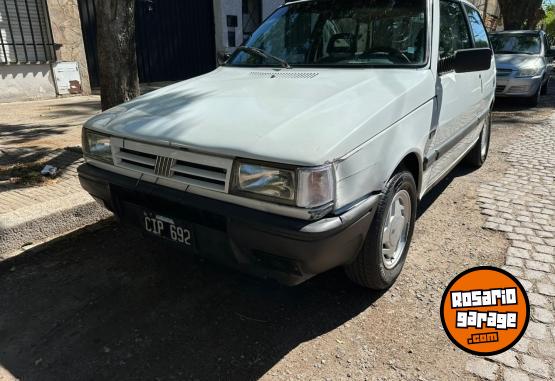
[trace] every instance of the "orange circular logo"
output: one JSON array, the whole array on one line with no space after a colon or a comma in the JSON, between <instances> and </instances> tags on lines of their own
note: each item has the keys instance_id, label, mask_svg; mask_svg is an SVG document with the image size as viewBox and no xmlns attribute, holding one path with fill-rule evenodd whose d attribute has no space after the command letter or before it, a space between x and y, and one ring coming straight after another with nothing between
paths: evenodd
<instances>
[{"instance_id":1,"label":"orange circular logo","mask_svg":"<svg viewBox=\"0 0 555 381\"><path fill-rule=\"evenodd\" d=\"M526 330L530 317L530 308L528 296L522 285L514 276L503 270L492 267L479 267L464 272L456 277L449 285L443 295L441 307L441 317L444 330L453 343L463 350L472 354L482 356L489 356L505 352L518 343Z\"/></svg>"}]
</instances>

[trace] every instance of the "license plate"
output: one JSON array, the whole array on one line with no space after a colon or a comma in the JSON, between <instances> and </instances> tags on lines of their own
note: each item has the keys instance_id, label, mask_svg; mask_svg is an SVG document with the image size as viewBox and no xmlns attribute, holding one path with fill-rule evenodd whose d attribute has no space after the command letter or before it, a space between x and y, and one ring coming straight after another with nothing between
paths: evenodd
<instances>
[{"instance_id":1,"label":"license plate","mask_svg":"<svg viewBox=\"0 0 555 381\"><path fill-rule=\"evenodd\" d=\"M146 212L144 214L144 229L149 233L164 239L166 239L186 246L193 247L193 237L192 233L193 231L191 227L173 220L174 219L152 213Z\"/></svg>"}]
</instances>

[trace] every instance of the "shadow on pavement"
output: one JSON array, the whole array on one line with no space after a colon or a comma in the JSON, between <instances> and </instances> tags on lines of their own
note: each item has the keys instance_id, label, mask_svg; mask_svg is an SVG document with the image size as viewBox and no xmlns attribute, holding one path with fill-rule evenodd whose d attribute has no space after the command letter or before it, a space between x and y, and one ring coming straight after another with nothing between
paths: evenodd
<instances>
[{"instance_id":1,"label":"shadow on pavement","mask_svg":"<svg viewBox=\"0 0 555 381\"><path fill-rule=\"evenodd\" d=\"M246 380L259 378L298 345L333 330L371 306L381 295L355 286L348 281L341 270L332 271L296 288L287 288L251 278L211 264L205 265L187 255L167 251L165 247L145 239L138 233L109 222L71 234L52 244L32 251L0 264L0 365L17 377L25 380L156 379L231 379Z\"/></svg>"},{"instance_id":2,"label":"shadow on pavement","mask_svg":"<svg viewBox=\"0 0 555 381\"><path fill-rule=\"evenodd\" d=\"M143 238L140 233L112 222L105 222L86 228L0 264L0 354L0 365L23 380L156 379L221 379L254 380L262 376L293 349L303 343L337 328L369 308L382 294L365 290L352 284L339 269L323 274L296 288L288 288L254 278L169 250L158 242ZM422 216L455 178L466 175L473 170L464 165L460 165L428 194L419 207L418 216Z\"/></svg>"},{"instance_id":3,"label":"shadow on pavement","mask_svg":"<svg viewBox=\"0 0 555 381\"><path fill-rule=\"evenodd\" d=\"M60 123L55 126L47 126L40 124L0 124L0 140L2 144L7 146L10 145L29 143L42 138L56 136L60 136L66 133L68 129L79 128L74 125Z\"/></svg>"}]
</instances>

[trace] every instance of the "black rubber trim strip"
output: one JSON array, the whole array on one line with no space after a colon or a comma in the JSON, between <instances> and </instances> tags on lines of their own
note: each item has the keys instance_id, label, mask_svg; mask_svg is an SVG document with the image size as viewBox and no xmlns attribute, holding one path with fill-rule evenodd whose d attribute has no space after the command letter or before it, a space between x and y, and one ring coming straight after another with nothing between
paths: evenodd
<instances>
[{"instance_id":1,"label":"black rubber trim strip","mask_svg":"<svg viewBox=\"0 0 555 381\"><path fill-rule=\"evenodd\" d=\"M484 118L487 112L479 118L474 122L466 127L447 141L441 146L437 149L432 152L424 158L423 165L423 170L426 171L432 164L440 159L444 155L448 152L463 139L467 136L469 132L475 128Z\"/></svg>"},{"instance_id":2,"label":"black rubber trim strip","mask_svg":"<svg viewBox=\"0 0 555 381\"><path fill-rule=\"evenodd\" d=\"M83 164L78 169L79 179L83 188L92 195L117 208L117 188L121 188L126 190L154 196L168 200L177 206L182 205L204 210L236 220L255 225L261 230L266 230L275 232L298 239L314 240L333 235L347 228L374 210L379 197L371 197L355 206L340 216L331 216L315 221L307 221L273 214L193 194L142 181L97 168L89 164Z\"/></svg>"}]
</instances>

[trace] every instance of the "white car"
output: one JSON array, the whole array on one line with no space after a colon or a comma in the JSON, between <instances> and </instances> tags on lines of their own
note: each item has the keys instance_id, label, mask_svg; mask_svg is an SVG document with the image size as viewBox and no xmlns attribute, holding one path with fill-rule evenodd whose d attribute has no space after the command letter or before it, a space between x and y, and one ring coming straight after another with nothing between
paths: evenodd
<instances>
[{"instance_id":1,"label":"white car","mask_svg":"<svg viewBox=\"0 0 555 381\"><path fill-rule=\"evenodd\" d=\"M122 220L189 251L248 272L293 286L334 267L344 266L350 279L373 290L389 288L400 274L409 249L419 200L464 158L479 168L487 158L490 133L490 109L494 100L496 76L495 64L484 25L476 8L465 1L442 0L306 1L288 2L271 15L225 65L208 74L155 91L90 119L83 128L84 165L78 169L82 186Z\"/></svg>"}]
</instances>

